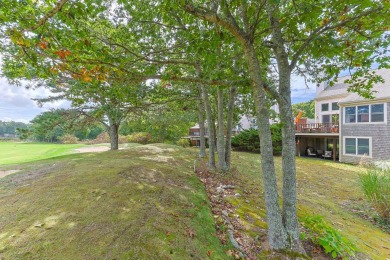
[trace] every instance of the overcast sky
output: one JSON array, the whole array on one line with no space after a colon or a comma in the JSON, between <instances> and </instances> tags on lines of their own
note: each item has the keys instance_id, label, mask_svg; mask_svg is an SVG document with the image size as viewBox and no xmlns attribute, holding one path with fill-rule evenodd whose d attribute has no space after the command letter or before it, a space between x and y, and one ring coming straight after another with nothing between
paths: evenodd
<instances>
[{"instance_id":1,"label":"overcast sky","mask_svg":"<svg viewBox=\"0 0 390 260\"><path fill-rule=\"evenodd\" d=\"M15 86L11 86L5 78L0 78L0 121L15 121L27 123L37 115L52 108L67 107L69 103L64 101L62 102L50 103L46 104L41 108L37 105L35 101L31 100L31 98L43 97L48 95L48 91L44 89L33 90ZM292 82L293 87L292 94L293 103L304 102L313 99L315 95L315 87L313 86L307 88L304 83L303 79L293 77Z\"/></svg>"},{"instance_id":2,"label":"overcast sky","mask_svg":"<svg viewBox=\"0 0 390 260\"><path fill-rule=\"evenodd\" d=\"M8 83L7 79L3 78L0 78L0 121L14 121L27 123L31 120L37 115L52 108L66 107L68 102L62 101L54 103L49 103L40 108L32 98L36 98L43 97L47 96L49 92L45 89L33 90L29 90L22 87L13 86Z\"/></svg>"}]
</instances>

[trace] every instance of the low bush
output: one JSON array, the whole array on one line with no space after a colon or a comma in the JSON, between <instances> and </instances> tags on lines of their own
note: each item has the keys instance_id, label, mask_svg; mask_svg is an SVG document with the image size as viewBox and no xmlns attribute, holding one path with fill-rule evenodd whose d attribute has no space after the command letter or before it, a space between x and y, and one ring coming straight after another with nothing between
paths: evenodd
<instances>
[{"instance_id":1,"label":"low bush","mask_svg":"<svg viewBox=\"0 0 390 260\"><path fill-rule=\"evenodd\" d=\"M64 134L66 135L61 136L58 138L61 143L64 144L77 144L78 142L78 138L76 136L68 134Z\"/></svg>"},{"instance_id":2,"label":"low bush","mask_svg":"<svg viewBox=\"0 0 390 260\"><path fill-rule=\"evenodd\" d=\"M176 144L185 148L185 147L189 147L190 145L190 140L188 139L184 139L185 138L181 139L180 138L177 142L176 140Z\"/></svg>"},{"instance_id":3,"label":"low bush","mask_svg":"<svg viewBox=\"0 0 390 260\"><path fill-rule=\"evenodd\" d=\"M132 143L138 143L145 144L150 143L150 142L152 138L151 134L146 132L137 132L128 136L128 141Z\"/></svg>"},{"instance_id":4,"label":"low bush","mask_svg":"<svg viewBox=\"0 0 390 260\"><path fill-rule=\"evenodd\" d=\"M257 129L251 129L245 130L241 132L237 135L232 138L232 146L234 150L239 151L246 151L260 153L260 142ZM272 124L271 127L272 140L273 150L273 155L281 155L282 147L282 143L281 124Z\"/></svg>"},{"instance_id":5,"label":"low bush","mask_svg":"<svg viewBox=\"0 0 390 260\"><path fill-rule=\"evenodd\" d=\"M93 144L106 143L110 143L110 141L109 134L107 132L103 132L97 136L92 142Z\"/></svg>"},{"instance_id":6,"label":"low bush","mask_svg":"<svg viewBox=\"0 0 390 260\"><path fill-rule=\"evenodd\" d=\"M385 222L390 224L390 170L384 170L374 167L368 167L366 173L360 174L360 180L361 186L365 195L370 202L372 206L376 211L379 215Z\"/></svg>"},{"instance_id":7,"label":"low bush","mask_svg":"<svg viewBox=\"0 0 390 260\"><path fill-rule=\"evenodd\" d=\"M354 256L357 249L355 245L350 241L346 238L341 235L340 232L335 229L320 216L318 215L312 216L308 215L301 219L302 224L306 229L306 233L301 233L301 240L310 239L315 244L319 245L324 248L326 254L330 254L334 258L339 257L343 259L347 259Z\"/></svg>"}]
</instances>

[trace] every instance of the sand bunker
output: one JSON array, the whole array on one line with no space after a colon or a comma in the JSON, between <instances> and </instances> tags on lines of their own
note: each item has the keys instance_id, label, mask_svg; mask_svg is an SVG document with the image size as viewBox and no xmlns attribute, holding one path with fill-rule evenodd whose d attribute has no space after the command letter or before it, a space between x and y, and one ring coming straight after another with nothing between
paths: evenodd
<instances>
[{"instance_id":1,"label":"sand bunker","mask_svg":"<svg viewBox=\"0 0 390 260\"><path fill-rule=\"evenodd\" d=\"M110 150L110 148L106 146L95 146L91 147L86 147L75 149L75 151L80 153L95 152L104 152Z\"/></svg>"}]
</instances>

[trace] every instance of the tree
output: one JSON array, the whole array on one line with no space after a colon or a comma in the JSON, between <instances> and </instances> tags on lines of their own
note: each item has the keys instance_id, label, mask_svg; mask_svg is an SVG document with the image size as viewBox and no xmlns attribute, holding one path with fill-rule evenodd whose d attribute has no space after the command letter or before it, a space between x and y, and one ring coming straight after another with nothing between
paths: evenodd
<instances>
[{"instance_id":1,"label":"tree","mask_svg":"<svg viewBox=\"0 0 390 260\"><path fill-rule=\"evenodd\" d=\"M55 8L48 7L42 2L34 6L41 18L37 20L24 18L27 8L21 7L21 12L15 12L16 20L6 24L13 45L6 45L5 51L15 58L4 63L8 76L12 77L31 67L37 68L34 73L20 73L29 76L47 77L47 70L66 72L74 78L87 82L92 78L105 81L106 74L118 84L122 82L118 79L135 80L155 79L199 83L219 88L220 105L223 98L221 89L238 84L246 84L249 77L254 100L261 144L261 155L268 223L269 240L271 248L303 252L299 239L296 203L295 140L291 100L291 76L293 72L305 73L315 81L334 80L340 71L347 68L358 67L358 72L353 75L351 90L369 97L372 83L381 79L368 71L373 62L384 64L390 60L386 53L390 38L383 32L388 29L389 1L362 0L316 1L306 0L284 1L274 0L252 1L157 1L150 2L138 1L119 1L116 7L108 8L110 2L100 3L97 8L92 8L95 1L90 0L71 5L62 5L64 0L57 3ZM272 147L272 139L269 122L270 113L267 105L271 100L276 100L280 108L280 118L282 122L283 206L279 206ZM238 73L231 68L235 60L242 61L238 67L245 67ZM218 119L222 121L223 113L220 109ZM368 83L365 87L361 84L364 80ZM219 160L225 159L221 152ZM59 11L54 20L54 12ZM24 28L32 28L26 33ZM222 162L218 167L225 168Z\"/></svg>"},{"instance_id":2,"label":"tree","mask_svg":"<svg viewBox=\"0 0 390 260\"><path fill-rule=\"evenodd\" d=\"M366 72L372 63L372 56L381 54L377 47L389 46L382 31L388 23L389 2L371 1L334 1L269 1L256 2L238 1L239 2L217 1L210 3L187 1L184 6L185 11L201 19L220 26L236 38L243 50L253 89L261 147L262 166L264 178L270 245L275 249L287 249L303 252L299 239L298 223L296 213L295 138L291 102L291 75L293 70L303 67L314 76L321 70L331 74L327 78L334 76L343 68L354 66L360 59L359 65L364 67L360 73ZM266 108L266 93L276 99L280 107L280 118L283 123L282 127L283 201L283 208L279 208L274 165L272 155L271 137L268 120L269 114ZM274 61L276 69L274 81L270 80L269 72ZM356 91L362 93L370 87L369 83L367 88L356 88ZM379 80L371 75L370 80ZM371 24L371 18L377 25ZM342 46L347 46L346 53ZM382 55L377 61L384 59ZM377 41L376 46L371 43ZM347 33L349 38L344 38Z\"/></svg>"},{"instance_id":3,"label":"tree","mask_svg":"<svg viewBox=\"0 0 390 260\"><path fill-rule=\"evenodd\" d=\"M315 104L314 100L310 100L310 101L298 103L292 105L293 116L296 117L301 110L303 112L302 116L309 118L314 118L315 114Z\"/></svg>"}]
</instances>

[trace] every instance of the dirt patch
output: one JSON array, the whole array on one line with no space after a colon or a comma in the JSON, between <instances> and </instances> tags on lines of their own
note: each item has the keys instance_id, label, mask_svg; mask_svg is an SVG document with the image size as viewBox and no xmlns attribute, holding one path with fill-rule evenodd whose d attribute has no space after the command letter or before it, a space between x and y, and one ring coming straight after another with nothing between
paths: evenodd
<instances>
[{"instance_id":1,"label":"dirt patch","mask_svg":"<svg viewBox=\"0 0 390 260\"><path fill-rule=\"evenodd\" d=\"M169 156L155 155L157 156L149 156L139 157L142 159L155 161L160 162L168 162L169 160L173 160L173 157Z\"/></svg>"},{"instance_id":2,"label":"dirt patch","mask_svg":"<svg viewBox=\"0 0 390 260\"><path fill-rule=\"evenodd\" d=\"M150 153L155 153L172 152L176 150L172 148L163 148L153 145L145 145L140 147L138 147L140 148L136 147L141 150L146 150Z\"/></svg>"},{"instance_id":3,"label":"dirt patch","mask_svg":"<svg viewBox=\"0 0 390 260\"><path fill-rule=\"evenodd\" d=\"M0 178L2 178L6 176L20 171L21 170L5 170L7 171L3 170L0 170Z\"/></svg>"},{"instance_id":4,"label":"dirt patch","mask_svg":"<svg viewBox=\"0 0 390 260\"><path fill-rule=\"evenodd\" d=\"M92 147L86 147L75 149L76 152L80 153L97 152L104 152L110 150L110 148L105 146L96 146Z\"/></svg>"}]
</instances>

